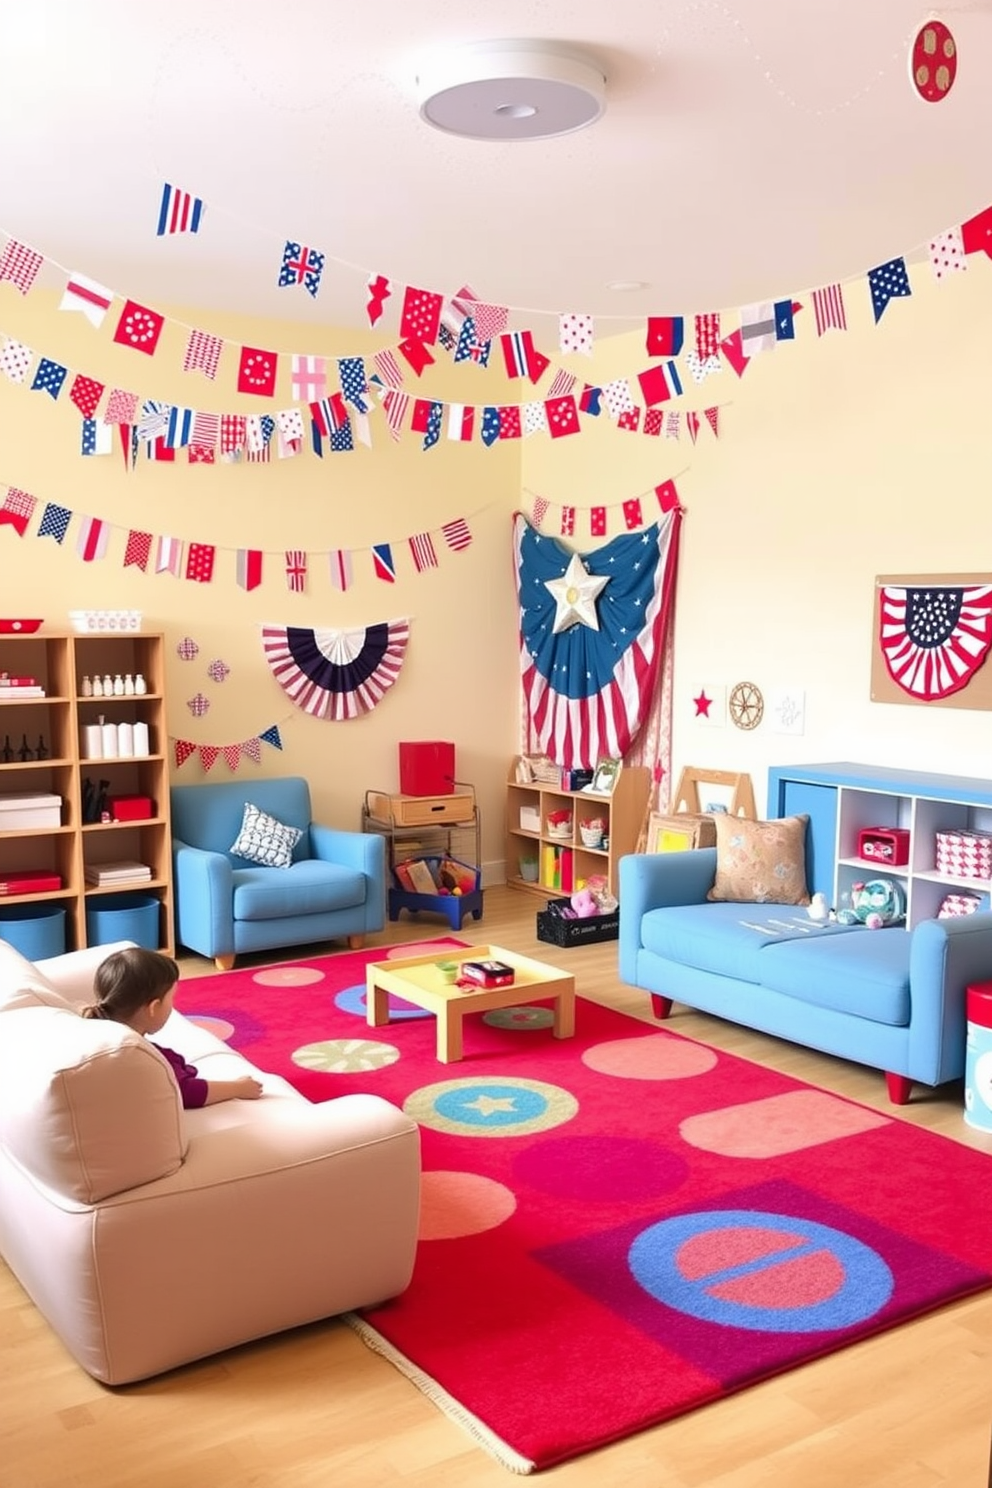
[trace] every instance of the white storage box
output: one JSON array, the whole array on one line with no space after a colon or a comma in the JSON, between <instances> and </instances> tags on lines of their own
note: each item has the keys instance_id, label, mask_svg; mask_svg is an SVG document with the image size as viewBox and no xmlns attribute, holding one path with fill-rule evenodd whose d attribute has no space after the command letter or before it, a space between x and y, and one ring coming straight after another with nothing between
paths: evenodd
<instances>
[{"instance_id":1,"label":"white storage box","mask_svg":"<svg viewBox=\"0 0 992 1488\"><path fill-rule=\"evenodd\" d=\"M61 824L61 811L62 799L59 795L25 792L0 794L0 832L38 828L58 828Z\"/></svg>"},{"instance_id":2,"label":"white storage box","mask_svg":"<svg viewBox=\"0 0 992 1488\"><path fill-rule=\"evenodd\" d=\"M520 826L522 830L540 833L541 829L541 814L539 806L519 806Z\"/></svg>"}]
</instances>

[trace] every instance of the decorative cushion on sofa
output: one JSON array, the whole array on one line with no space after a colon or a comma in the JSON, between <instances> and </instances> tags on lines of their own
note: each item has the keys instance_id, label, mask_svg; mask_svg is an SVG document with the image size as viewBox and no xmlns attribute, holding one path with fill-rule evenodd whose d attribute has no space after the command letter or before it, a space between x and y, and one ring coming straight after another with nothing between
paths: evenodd
<instances>
[{"instance_id":1,"label":"decorative cushion on sofa","mask_svg":"<svg viewBox=\"0 0 992 1488\"><path fill-rule=\"evenodd\" d=\"M806 880L805 841L809 817L805 814L779 819L759 821L718 813L715 817L717 836L717 860L715 881L707 896L709 900L796 905L811 903Z\"/></svg>"},{"instance_id":2,"label":"decorative cushion on sofa","mask_svg":"<svg viewBox=\"0 0 992 1488\"><path fill-rule=\"evenodd\" d=\"M266 867L289 867L292 861L292 853L303 834L300 829L286 825L249 802L245 804L242 822L239 834L229 850L234 855Z\"/></svg>"},{"instance_id":3,"label":"decorative cushion on sofa","mask_svg":"<svg viewBox=\"0 0 992 1488\"><path fill-rule=\"evenodd\" d=\"M0 1047L0 1145L22 1168L60 1194L83 1204L94 1204L109 1196L170 1175L181 1167L187 1147L178 1086L166 1060L142 1037L116 1022L84 1019L75 1010L27 1005L4 1019Z\"/></svg>"},{"instance_id":4,"label":"decorative cushion on sofa","mask_svg":"<svg viewBox=\"0 0 992 1488\"><path fill-rule=\"evenodd\" d=\"M37 967L6 941L0 940L0 1012L15 1011L25 1007L46 1006L68 1009L72 1006L55 988Z\"/></svg>"}]
</instances>

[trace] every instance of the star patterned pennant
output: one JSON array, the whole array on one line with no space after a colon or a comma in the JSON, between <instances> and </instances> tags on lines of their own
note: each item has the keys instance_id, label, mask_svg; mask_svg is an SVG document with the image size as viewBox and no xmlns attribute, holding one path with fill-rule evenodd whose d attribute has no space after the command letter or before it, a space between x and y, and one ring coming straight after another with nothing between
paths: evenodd
<instances>
[{"instance_id":1,"label":"star patterned pennant","mask_svg":"<svg viewBox=\"0 0 992 1488\"><path fill-rule=\"evenodd\" d=\"M456 363L468 360L483 368L488 366L491 347L491 341L483 340L477 335L476 324L471 315L462 322L452 360Z\"/></svg>"},{"instance_id":2,"label":"star patterned pennant","mask_svg":"<svg viewBox=\"0 0 992 1488\"><path fill-rule=\"evenodd\" d=\"M100 456L112 454L113 445L113 427L96 418L86 418L82 420L81 437L81 455L86 456Z\"/></svg>"},{"instance_id":3,"label":"star patterned pennant","mask_svg":"<svg viewBox=\"0 0 992 1488\"><path fill-rule=\"evenodd\" d=\"M53 400L57 400L62 389L67 373L67 368L47 358L42 358L36 371L32 385L32 390L48 392Z\"/></svg>"},{"instance_id":4,"label":"star patterned pennant","mask_svg":"<svg viewBox=\"0 0 992 1488\"><path fill-rule=\"evenodd\" d=\"M164 324L164 317L153 310L136 303L131 300L126 300L113 339L115 343L124 345L153 356Z\"/></svg>"},{"instance_id":5,"label":"star patterned pennant","mask_svg":"<svg viewBox=\"0 0 992 1488\"><path fill-rule=\"evenodd\" d=\"M909 297L911 293L905 259L900 256L868 271L868 277L875 323L877 324L891 299L897 297Z\"/></svg>"},{"instance_id":6,"label":"star patterned pennant","mask_svg":"<svg viewBox=\"0 0 992 1488\"><path fill-rule=\"evenodd\" d=\"M338 359L339 378L341 390L346 400L351 403L362 413L367 412L369 406L365 399L365 395L368 385L363 356L353 356Z\"/></svg>"},{"instance_id":7,"label":"star patterned pennant","mask_svg":"<svg viewBox=\"0 0 992 1488\"><path fill-rule=\"evenodd\" d=\"M647 317L646 350L648 355L674 357L681 351L684 339L684 321L682 317Z\"/></svg>"},{"instance_id":8,"label":"star patterned pennant","mask_svg":"<svg viewBox=\"0 0 992 1488\"><path fill-rule=\"evenodd\" d=\"M287 287L301 284L313 298L317 297L326 256L321 252L299 243L286 240L278 280L278 287Z\"/></svg>"}]
</instances>

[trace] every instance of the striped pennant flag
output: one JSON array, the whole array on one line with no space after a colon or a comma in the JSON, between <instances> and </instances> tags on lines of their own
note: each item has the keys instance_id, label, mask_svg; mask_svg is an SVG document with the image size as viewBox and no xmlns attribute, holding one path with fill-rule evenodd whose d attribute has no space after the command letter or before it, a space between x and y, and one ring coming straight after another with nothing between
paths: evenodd
<instances>
[{"instance_id":1,"label":"striped pennant flag","mask_svg":"<svg viewBox=\"0 0 992 1488\"><path fill-rule=\"evenodd\" d=\"M169 573L178 578L181 571L184 544L182 540L167 536L159 536L157 543L155 562L155 573Z\"/></svg>"},{"instance_id":2,"label":"striped pennant flag","mask_svg":"<svg viewBox=\"0 0 992 1488\"><path fill-rule=\"evenodd\" d=\"M102 519L91 517L83 517L77 541L77 553L85 562L105 558L110 534L110 525Z\"/></svg>"},{"instance_id":3,"label":"striped pennant flag","mask_svg":"<svg viewBox=\"0 0 992 1488\"><path fill-rule=\"evenodd\" d=\"M577 380L575 376L563 368L559 368L548 390L547 397L555 398L572 393Z\"/></svg>"},{"instance_id":4,"label":"striped pennant flag","mask_svg":"<svg viewBox=\"0 0 992 1488\"><path fill-rule=\"evenodd\" d=\"M387 424L390 434L394 441L399 441L410 400L409 395L393 390L388 390L383 397L382 403L383 409L386 414Z\"/></svg>"},{"instance_id":5,"label":"striped pennant flag","mask_svg":"<svg viewBox=\"0 0 992 1488\"><path fill-rule=\"evenodd\" d=\"M151 553L152 533L131 529L128 534L125 551L123 567L137 566L143 573L147 568Z\"/></svg>"},{"instance_id":6,"label":"striped pennant flag","mask_svg":"<svg viewBox=\"0 0 992 1488\"><path fill-rule=\"evenodd\" d=\"M203 200L180 188L165 182L161 202L156 235L184 233L195 233L199 230L204 210Z\"/></svg>"},{"instance_id":7,"label":"striped pennant flag","mask_svg":"<svg viewBox=\"0 0 992 1488\"><path fill-rule=\"evenodd\" d=\"M346 592L353 582L352 558L349 550L332 550L329 555L330 576L332 588L341 592Z\"/></svg>"},{"instance_id":8,"label":"striped pennant flag","mask_svg":"<svg viewBox=\"0 0 992 1488\"><path fill-rule=\"evenodd\" d=\"M387 386L396 389L402 387L404 380L402 371L393 352L388 349L375 354L372 360L381 379Z\"/></svg>"},{"instance_id":9,"label":"striped pennant flag","mask_svg":"<svg viewBox=\"0 0 992 1488\"><path fill-rule=\"evenodd\" d=\"M373 568L376 577L385 582L394 583L396 576L396 571L390 544L385 543L372 546Z\"/></svg>"},{"instance_id":10,"label":"striped pennant flag","mask_svg":"<svg viewBox=\"0 0 992 1488\"><path fill-rule=\"evenodd\" d=\"M452 551L462 551L472 543L472 535L465 518L458 518L443 525L441 531L447 545Z\"/></svg>"},{"instance_id":11,"label":"striped pennant flag","mask_svg":"<svg viewBox=\"0 0 992 1488\"><path fill-rule=\"evenodd\" d=\"M409 545L415 568L418 574L428 568L438 568L438 562L436 552L429 532L424 532L413 536L409 540Z\"/></svg>"},{"instance_id":12,"label":"striped pennant flag","mask_svg":"<svg viewBox=\"0 0 992 1488\"><path fill-rule=\"evenodd\" d=\"M114 298L114 292L82 274L75 272L70 272L59 306L59 310L80 312L96 329L100 326Z\"/></svg>"},{"instance_id":13,"label":"striped pennant flag","mask_svg":"<svg viewBox=\"0 0 992 1488\"><path fill-rule=\"evenodd\" d=\"M305 591L307 575L307 553L303 550L285 550L285 566L287 585L290 592L301 593Z\"/></svg>"},{"instance_id":14,"label":"striped pennant flag","mask_svg":"<svg viewBox=\"0 0 992 1488\"><path fill-rule=\"evenodd\" d=\"M560 532L562 536L574 536L575 528L575 506L567 505L561 507L561 517Z\"/></svg>"},{"instance_id":15,"label":"striped pennant flag","mask_svg":"<svg viewBox=\"0 0 992 1488\"><path fill-rule=\"evenodd\" d=\"M263 550L249 549L238 549L236 559L236 579L238 586L247 591L255 590L262 583L263 565Z\"/></svg>"},{"instance_id":16,"label":"striped pennant flag","mask_svg":"<svg viewBox=\"0 0 992 1488\"><path fill-rule=\"evenodd\" d=\"M831 328L847 330L843 292L840 283L830 285L813 290L813 300L816 327L818 338Z\"/></svg>"}]
</instances>

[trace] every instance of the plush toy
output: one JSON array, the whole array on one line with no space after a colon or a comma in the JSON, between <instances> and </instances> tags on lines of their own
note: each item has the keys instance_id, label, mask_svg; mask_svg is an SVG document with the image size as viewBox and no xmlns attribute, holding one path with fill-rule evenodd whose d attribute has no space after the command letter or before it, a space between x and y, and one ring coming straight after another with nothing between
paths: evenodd
<instances>
[{"instance_id":1,"label":"plush toy","mask_svg":"<svg viewBox=\"0 0 992 1488\"><path fill-rule=\"evenodd\" d=\"M872 930L888 925L900 923L905 918L905 894L900 884L892 880L881 878L863 882L856 882L851 884L851 908L856 919Z\"/></svg>"},{"instance_id":2,"label":"plush toy","mask_svg":"<svg viewBox=\"0 0 992 1488\"><path fill-rule=\"evenodd\" d=\"M578 918L587 918L599 914L599 908L593 894L587 887L571 895L571 906Z\"/></svg>"}]
</instances>

